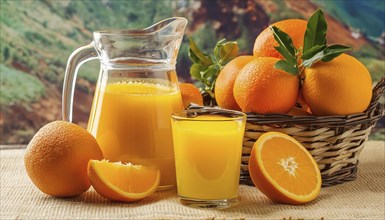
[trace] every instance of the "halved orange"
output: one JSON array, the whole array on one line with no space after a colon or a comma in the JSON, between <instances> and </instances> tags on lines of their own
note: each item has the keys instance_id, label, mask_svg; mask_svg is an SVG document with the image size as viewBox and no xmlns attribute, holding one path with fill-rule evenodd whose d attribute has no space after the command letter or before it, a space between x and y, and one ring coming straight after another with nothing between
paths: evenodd
<instances>
[{"instance_id":1,"label":"halved orange","mask_svg":"<svg viewBox=\"0 0 385 220\"><path fill-rule=\"evenodd\" d=\"M277 132L268 132L260 136L260 137L255 143L251 152L249 163L249 170L251 178L255 186L263 193L272 200L276 202L290 204L302 204L313 200L319 195L322 181L320 171L316 162L310 153L297 141L293 138L285 134Z\"/></svg>"},{"instance_id":2,"label":"halved orange","mask_svg":"<svg viewBox=\"0 0 385 220\"><path fill-rule=\"evenodd\" d=\"M110 162L107 160L90 160L88 164L88 175L92 186L100 195L111 200L127 202L133 202L147 197L155 192L159 184L160 178L160 172L157 168L152 168L140 165L134 165L130 163L126 164L119 162Z\"/></svg>"}]
</instances>

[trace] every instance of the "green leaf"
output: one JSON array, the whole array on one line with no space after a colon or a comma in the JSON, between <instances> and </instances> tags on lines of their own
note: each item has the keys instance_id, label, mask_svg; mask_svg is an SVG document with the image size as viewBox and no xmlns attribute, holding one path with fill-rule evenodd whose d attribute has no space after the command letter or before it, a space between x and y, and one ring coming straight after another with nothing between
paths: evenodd
<instances>
[{"instance_id":1,"label":"green leaf","mask_svg":"<svg viewBox=\"0 0 385 220\"><path fill-rule=\"evenodd\" d=\"M219 58L220 58L219 62L224 65L231 60L238 56L239 48L237 42L228 42L224 44L223 44L221 48L220 47L220 51Z\"/></svg>"},{"instance_id":2,"label":"green leaf","mask_svg":"<svg viewBox=\"0 0 385 220\"><path fill-rule=\"evenodd\" d=\"M214 56L216 60L219 60L220 58L220 49L225 41L227 40L225 38L221 40L216 43L216 45L214 49Z\"/></svg>"},{"instance_id":3,"label":"green leaf","mask_svg":"<svg viewBox=\"0 0 385 220\"><path fill-rule=\"evenodd\" d=\"M190 60L195 64L197 64L201 63L201 62L198 56L196 55L195 54L192 50L193 49L189 48L188 54L190 58Z\"/></svg>"},{"instance_id":4,"label":"green leaf","mask_svg":"<svg viewBox=\"0 0 385 220\"><path fill-rule=\"evenodd\" d=\"M326 46L326 41L327 23L324 16L322 10L318 9L309 19L307 24L307 28L304 37L303 55L301 57L303 60L302 65L306 67L311 67L315 63L320 60L324 62L328 62L332 60L344 52L352 48L340 45Z\"/></svg>"},{"instance_id":5,"label":"green leaf","mask_svg":"<svg viewBox=\"0 0 385 220\"><path fill-rule=\"evenodd\" d=\"M289 35L282 31L278 28L274 26L270 26L270 28L273 33L274 38L279 45L280 46L275 47L276 50L291 64L297 63L296 58L297 51L293 44L292 40Z\"/></svg>"},{"instance_id":6,"label":"green leaf","mask_svg":"<svg viewBox=\"0 0 385 220\"><path fill-rule=\"evenodd\" d=\"M279 69L287 72L293 75L296 75L298 73L298 69L297 65L292 65L286 61L285 60L281 60L277 62L276 62L274 67L277 69Z\"/></svg>"},{"instance_id":7,"label":"green leaf","mask_svg":"<svg viewBox=\"0 0 385 220\"><path fill-rule=\"evenodd\" d=\"M217 64L213 64L215 65L212 65L203 72L202 73L202 77L205 81L205 84L210 87L213 85L219 73L220 69L220 68Z\"/></svg>"},{"instance_id":8,"label":"green leaf","mask_svg":"<svg viewBox=\"0 0 385 220\"><path fill-rule=\"evenodd\" d=\"M216 45L214 49L214 56L216 60L220 65L224 65L234 58L237 57L239 50L239 48L237 42L235 41L226 42L226 39L221 39Z\"/></svg>"},{"instance_id":9,"label":"green leaf","mask_svg":"<svg viewBox=\"0 0 385 220\"><path fill-rule=\"evenodd\" d=\"M327 22L326 21L323 13L322 10L318 9L309 19L307 23L307 28L305 32L304 38L303 53L305 53L312 48L317 45L325 45L326 43Z\"/></svg>"},{"instance_id":10,"label":"green leaf","mask_svg":"<svg viewBox=\"0 0 385 220\"><path fill-rule=\"evenodd\" d=\"M270 26L270 28L273 33L274 38L278 44L280 46L278 46L274 48L284 57L284 60L277 61L274 68L282 70L294 75L298 74L299 68L298 70L297 60L298 52L296 48L294 46L292 40L289 35L282 31L278 28L274 26Z\"/></svg>"},{"instance_id":11,"label":"green leaf","mask_svg":"<svg viewBox=\"0 0 385 220\"><path fill-rule=\"evenodd\" d=\"M218 68L217 70L216 65L214 65L210 66L204 73L203 71L203 75L202 77L207 79L207 80L211 81L213 77L215 77L218 73Z\"/></svg>"},{"instance_id":12,"label":"green leaf","mask_svg":"<svg viewBox=\"0 0 385 220\"><path fill-rule=\"evenodd\" d=\"M332 46L328 46L324 51L324 55L321 59L321 61L326 62L328 62L332 60L343 53L352 49L353 48L341 45L330 45Z\"/></svg>"},{"instance_id":13,"label":"green leaf","mask_svg":"<svg viewBox=\"0 0 385 220\"><path fill-rule=\"evenodd\" d=\"M306 60L311 58L317 54L318 53L322 51L326 48L328 47L325 45L315 45L315 46L305 52L301 57L302 59Z\"/></svg>"},{"instance_id":14,"label":"green leaf","mask_svg":"<svg viewBox=\"0 0 385 220\"><path fill-rule=\"evenodd\" d=\"M302 65L306 67L310 67L316 62L320 60L324 55L324 50L323 50L321 51L320 51L310 58L308 59L304 59L302 63Z\"/></svg>"},{"instance_id":15,"label":"green leaf","mask_svg":"<svg viewBox=\"0 0 385 220\"><path fill-rule=\"evenodd\" d=\"M306 67L310 67L315 63L320 60L324 62L328 62L332 60L336 57L340 55L346 51L351 50L351 49L352 48L341 45L331 45L333 46L326 47L322 50L312 56L308 59L304 59L302 64Z\"/></svg>"},{"instance_id":16,"label":"green leaf","mask_svg":"<svg viewBox=\"0 0 385 220\"><path fill-rule=\"evenodd\" d=\"M189 56L193 63L190 69L190 73L191 77L201 82L204 86L204 90L212 97L214 97L214 92L215 82L217 77L219 73L222 69L225 64L238 55L239 48L237 42L233 41L229 42L226 42L226 39L223 39L218 42L215 47L213 58L208 55L201 52L193 40L190 38Z\"/></svg>"},{"instance_id":17,"label":"green leaf","mask_svg":"<svg viewBox=\"0 0 385 220\"><path fill-rule=\"evenodd\" d=\"M205 70L205 67L201 64L196 63L194 64L190 67L190 74L193 78L197 80L201 80L202 79L202 75L201 72Z\"/></svg>"},{"instance_id":18,"label":"green leaf","mask_svg":"<svg viewBox=\"0 0 385 220\"><path fill-rule=\"evenodd\" d=\"M190 49L189 50L189 56L191 60L195 63L200 63L205 66L209 66L212 65L212 61L210 57L206 54L205 54L199 49L195 43L192 38L189 38Z\"/></svg>"}]
</instances>

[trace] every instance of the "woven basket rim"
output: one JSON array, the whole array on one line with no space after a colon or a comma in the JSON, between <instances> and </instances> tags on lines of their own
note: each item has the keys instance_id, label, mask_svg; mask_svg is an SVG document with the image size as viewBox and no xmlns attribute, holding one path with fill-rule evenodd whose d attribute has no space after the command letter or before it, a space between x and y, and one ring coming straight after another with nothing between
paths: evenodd
<instances>
[{"instance_id":1,"label":"woven basket rim","mask_svg":"<svg viewBox=\"0 0 385 220\"><path fill-rule=\"evenodd\" d=\"M380 97L384 94L385 90L385 74L378 83L374 87L372 93L372 98L369 106L363 113L359 113L347 115L320 116L309 115L307 116L293 116L285 114L269 114L247 113L247 121L256 124L274 124L278 125L283 124L288 124L319 126L329 127L352 126L359 124L368 123L372 124L385 115L384 106L379 101Z\"/></svg>"}]
</instances>

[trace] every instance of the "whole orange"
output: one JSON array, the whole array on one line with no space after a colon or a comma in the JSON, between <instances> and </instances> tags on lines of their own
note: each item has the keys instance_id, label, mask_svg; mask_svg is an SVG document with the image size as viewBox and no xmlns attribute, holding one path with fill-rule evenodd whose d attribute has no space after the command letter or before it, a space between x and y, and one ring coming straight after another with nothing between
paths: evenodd
<instances>
[{"instance_id":1,"label":"whole orange","mask_svg":"<svg viewBox=\"0 0 385 220\"><path fill-rule=\"evenodd\" d=\"M278 44L275 40L273 34L270 29L271 28L267 28L261 32L257 37L254 44L253 55L259 57L270 57L283 58L282 56L274 47L278 46ZM307 22L305 20L297 19L286 19L272 24L272 26L275 26L289 35L291 38L295 47L298 49L303 46L304 34L306 30L307 26Z\"/></svg>"},{"instance_id":2,"label":"whole orange","mask_svg":"<svg viewBox=\"0 0 385 220\"><path fill-rule=\"evenodd\" d=\"M179 86L181 93L184 108L186 108L192 103L203 106L203 98L199 89L194 85L190 83L180 83Z\"/></svg>"},{"instance_id":3,"label":"whole orange","mask_svg":"<svg viewBox=\"0 0 385 220\"><path fill-rule=\"evenodd\" d=\"M295 104L298 96L299 86L299 82L298 78L282 70L276 69L274 67L275 63L280 59L269 57L258 57L253 60L244 66L238 75L235 81L233 90L235 99L243 112L252 112L265 114L266 113L287 113Z\"/></svg>"},{"instance_id":4,"label":"whole orange","mask_svg":"<svg viewBox=\"0 0 385 220\"><path fill-rule=\"evenodd\" d=\"M353 57L346 54L342 54L330 62L317 62L310 68L306 68L305 73L305 78L303 82L303 95L306 102L314 115L322 116L327 115L344 115L357 113L365 111L369 104L372 96L372 80L369 72L363 64Z\"/></svg>"},{"instance_id":5,"label":"whole orange","mask_svg":"<svg viewBox=\"0 0 385 220\"><path fill-rule=\"evenodd\" d=\"M52 196L65 197L78 195L89 189L90 183L87 172L88 163L90 159L96 159L101 160L103 156L100 148L94 137L84 129L77 125L64 121L54 121L44 126L37 132L28 145L26 151L24 158L25 167L28 175L32 181L42 192Z\"/></svg>"},{"instance_id":6,"label":"whole orange","mask_svg":"<svg viewBox=\"0 0 385 220\"><path fill-rule=\"evenodd\" d=\"M240 56L235 58L225 65L219 74L216 80L215 87L215 98L219 106L226 109L239 110L241 109L236 102L233 93L233 88L235 80L238 74L243 67L249 62L256 57L250 56Z\"/></svg>"}]
</instances>

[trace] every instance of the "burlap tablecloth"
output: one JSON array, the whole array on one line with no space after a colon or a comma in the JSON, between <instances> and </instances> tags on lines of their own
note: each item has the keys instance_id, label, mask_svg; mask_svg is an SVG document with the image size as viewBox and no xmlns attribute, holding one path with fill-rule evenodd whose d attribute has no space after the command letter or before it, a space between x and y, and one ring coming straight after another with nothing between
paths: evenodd
<instances>
[{"instance_id":1,"label":"burlap tablecloth","mask_svg":"<svg viewBox=\"0 0 385 220\"><path fill-rule=\"evenodd\" d=\"M385 219L385 169L384 154L385 142L367 142L367 143L360 157L360 161L357 180L339 185L326 188L322 188L320 196L314 201L308 204L297 206L274 204L254 187L240 185L240 204L233 208L225 210L196 209L183 206L178 201L175 189L157 192L148 198L135 203L122 203L109 201L101 197L92 189L78 197L65 199L50 197L40 192L27 177L23 163L24 150L16 149L0 149L1 167L1 210L0 215L1 219L322 219Z\"/></svg>"}]
</instances>

